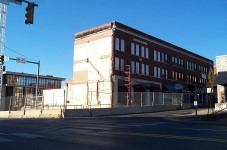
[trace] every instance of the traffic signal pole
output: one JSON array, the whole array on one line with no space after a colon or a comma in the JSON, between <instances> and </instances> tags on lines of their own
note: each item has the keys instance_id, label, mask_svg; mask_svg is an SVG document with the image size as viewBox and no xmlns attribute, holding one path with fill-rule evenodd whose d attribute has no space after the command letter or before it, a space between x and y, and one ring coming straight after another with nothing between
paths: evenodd
<instances>
[{"instance_id":1,"label":"traffic signal pole","mask_svg":"<svg viewBox=\"0 0 227 150\"><path fill-rule=\"evenodd\" d=\"M27 23L29 24L33 24L34 7L37 6L35 7L39 6L33 2L32 4L31 2L24 0L0 0L0 56L3 56L3 60L4 58L5 39L5 33L6 23L7 7L9 4L10 3L14 3L20 5L22 5L22 2L28 3L31 7L31 3L32 5L33 10L30 16L32 17L30 22ZM4 104L2 98L2 93L3 77L3 67L4 59L0 65L0 111L4 109Z\"/></svg>"},{"instance_id":2,"label":"traffic signal pole","mask_svg":"<svg viewBox=\"0 0 227 150\"><path fill-rule=\"evenodd\" d=\"M39 81L40 67L40 61L34 62L36 61L31 61L23 60L25 61L20 63L28 63L37 64L37 75L36 82L36 86L35 90L36 88L35 92L36 100L35 105L36 103L36 109L38 109L38 100L39 86ZM19 58L9 58L9 60L14 60L18 62L21 62L17 59Z\"/></svg>"}]
</instances>

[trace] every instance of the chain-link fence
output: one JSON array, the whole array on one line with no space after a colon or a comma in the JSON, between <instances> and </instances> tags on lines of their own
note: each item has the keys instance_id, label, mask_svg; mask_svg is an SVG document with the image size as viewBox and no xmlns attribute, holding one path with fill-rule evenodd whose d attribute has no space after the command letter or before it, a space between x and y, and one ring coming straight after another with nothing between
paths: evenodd
<instances>
[{"instance_id":1,"label":"chain-link fence","mask_svg":"<svg viewBox=\"0 0 227 150\"><path fill-rule=\"evenodd\" d=\"M17 110L32 109L68 109L74 109L95 108L99 108L122 107L128 107L128 94L127 92L123 92L113 93L113 96L117 96L117 101L112 104L110 99L111 97L109 93L103 93L98 95L94 92L92 92L88 98L84 98L84 100L82 101L75 98L74 99L72 98L68 99L63 96L47 97L40 96L36 97L27 96L15 97L5 97L5 110L13 111ZM189 104L190 102L188 93L172 93L150 92L133 92L135 93L131 93L131 106L143 106L166 105L178 105Z\"/></svg>"},{"instance_id":2,"label":"chain-link fence","mask_svg":"<svg viewBox=\"0 0 227 150\"><path fill-rule=\"evenodd\" d=\"M5 110L8 111L12 111L34 109L41 109L39 110L46 109L53 109L57 108L57 109L65 107L65 105L61 103L56 102L56 97L54 98L47 97L45 98L42 96L33 97L27 96L16 97L11 96L9 97L5 97ZM62 97L58 97L58 100L62 99Z\"/></svg>"},{"instance_id":3,"label":"chain-link fence","mask_svg":"<svg viewBox=\"0 0 227 150\"><path fill-rule=\"evenodd\" d=\"M152 92L133 92L135 93L131 94L131 106L145 106L164 105L176 105L189 104L190 102L188 93L170 93ZM118 105L121 106L127 106L128 97L128 93L126 92L119 92L118 95Z\"/></svg>"}]
</instances>

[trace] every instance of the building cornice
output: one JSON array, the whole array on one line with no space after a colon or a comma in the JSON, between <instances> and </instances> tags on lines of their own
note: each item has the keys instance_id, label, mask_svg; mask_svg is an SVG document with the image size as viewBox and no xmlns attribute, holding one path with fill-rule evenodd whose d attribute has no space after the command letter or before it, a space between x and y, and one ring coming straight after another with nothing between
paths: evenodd
<instances>
[{"instance_id":1,"label":"building cornice","mask_svg":"<svg viewBox=\"0 0 227 150\"><path fill-rule=\"evenodd\" d=\"M209 64L213 65L212 60L208 61L209 60L203 60L208 58L201 59L202 56L198 57L194 55L190 54L190 52L187 52L185 49L184 51L173 47L174 46L170 46L166 44L159 42L155 40L153 40L150 38L144 36L135 32L131 31L127 29L125 29L116 25L115 28L115 29L126 33L134 36L149 42L162 46L177 52L188 56L199 60L201 61L201 60Z\"/></svg>"}]
</instances>

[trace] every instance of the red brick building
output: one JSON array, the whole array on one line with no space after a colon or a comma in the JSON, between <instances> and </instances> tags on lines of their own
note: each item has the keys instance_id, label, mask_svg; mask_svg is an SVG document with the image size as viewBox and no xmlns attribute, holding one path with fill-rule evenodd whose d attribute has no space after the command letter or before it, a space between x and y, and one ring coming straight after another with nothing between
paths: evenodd
<instances>
[{"instance_id":1,"label":"red brick building","mask_svg":"<svg viewBox=\"0 0 227 150\"><path fill-rule=\"evenodd\" d=\"M90 81L97 83L93 85L93 90L97 92L96 97L100 96L100 87L107 85L110 94L109 98L111 100L105 103L118 104L119 98L119 92L128 92L132 93L137 92L158 92L181 93L189 93L191 101L198 99L199 103L206 103L207 95L206 90L207 76L209 69L213 67L213 61L204 57L172 44L137 30L117 22L114 22L88 30L75 34L74 60L74 85L75 87L80 84L86 84L89 86ZM91 75L92 70L100 77L89 79ZM101 41L102 39L106 39L98 44L97 41ZM104 81L108 84L104 84L104 82L100 85L101 81ZM89 87L84 91L89 91ZM89 98L89 94L87 92L87 98ZM90 55L89 51L94 54ZM107 75L101 76L102 73ZM129 75L129 69L130 71L130 78ZM102 100L96 100L100 102Z\"/></svg>"}]
</instances>

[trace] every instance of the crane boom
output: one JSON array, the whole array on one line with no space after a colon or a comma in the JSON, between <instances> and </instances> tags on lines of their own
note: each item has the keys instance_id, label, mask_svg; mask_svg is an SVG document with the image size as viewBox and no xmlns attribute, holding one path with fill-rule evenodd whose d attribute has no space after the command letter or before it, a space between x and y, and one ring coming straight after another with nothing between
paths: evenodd
<instances>
[{"instance_id":1,"label":"crane boom","mask_svg":"<svg viewBox=\"0 0 227 150\"><path fill-rule=\"evenodd\" d=\"M7 6L6 4L0 3L0 55L4 55L5 41L5 34L6 22ZM4 106L5 105L1 102L3 102L2 98L2 94L3 78L3 64L1 64L0 67L0 110L5 109L3 108Z\"/></svg>"}]
</instances>

